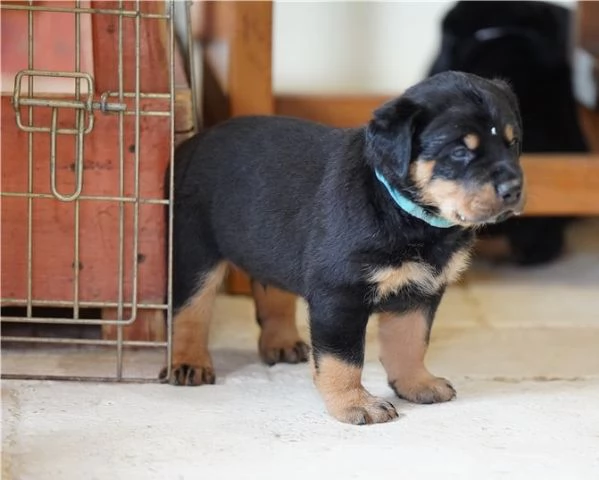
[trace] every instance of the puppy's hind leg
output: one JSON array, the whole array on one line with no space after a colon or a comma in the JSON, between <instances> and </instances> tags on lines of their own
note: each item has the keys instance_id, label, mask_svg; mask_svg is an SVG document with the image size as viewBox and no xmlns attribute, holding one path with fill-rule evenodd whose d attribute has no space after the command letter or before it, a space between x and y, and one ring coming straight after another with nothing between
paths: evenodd
<instances>
[{"instance_id":1,"label":"puppy's hind leg","mask_svg":"<svg viewBox=\"0 0 599 480\"><path fill-rule=\"evenodd\" d=\"M174 232L173 269L173 308L174 312L173 327L172 366L170 376L166 378L166 368L161 373L161 377L174 385L184 385L191 386L215 383L215 376L212 361L208 349L209 328L215 299L227 269L226 263L220 257L214 244L207 236L207 229L201 229L192 221L187 221L182 213L176 221Z\"/></svg>"},{"instance_id":2,"label":"puppy's hind leg","mask_svg":"<svg viewBox=\"0 0 599 480\"><path fill-rule=\"evenodd\" d=\"M261 329L259 344L259 351L262 361L270 366L279 363L299 363L308 361L309 346L301 339L297 329L295 315L296 309L296 296L272 286L265 286L256 281L252 281L252 292L256 307L256 316Z\"/></svg>"}]
</instances>

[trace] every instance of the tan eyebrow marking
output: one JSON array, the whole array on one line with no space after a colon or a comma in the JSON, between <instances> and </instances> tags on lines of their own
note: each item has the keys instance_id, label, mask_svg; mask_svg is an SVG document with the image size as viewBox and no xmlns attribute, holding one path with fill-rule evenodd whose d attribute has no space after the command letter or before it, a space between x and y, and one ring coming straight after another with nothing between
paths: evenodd
<instances>
[{"instance_id":1,"label":"tan eyebrow marking","mask_svg":"<svg viewBox=\"0 0 599 480\"><path fill-rule=\"evenodd\" d=\"M514 128L511 124L507 124L504 129L504 136L507 142L510 143L514 141L515 136L514 132Z\"/></svg>"},{"instance_id":2,"label":"tan eyebrow marking","mask_svg":"<svg viewBox=\"0 0 599 480\"><path fill-rule=\"evenodd\" d=\"M463 139L464 143L468 149L473 150L475 150L480 144L480 138L477 134L471 133L466 135Z\"/></svg>"}]
</instances>

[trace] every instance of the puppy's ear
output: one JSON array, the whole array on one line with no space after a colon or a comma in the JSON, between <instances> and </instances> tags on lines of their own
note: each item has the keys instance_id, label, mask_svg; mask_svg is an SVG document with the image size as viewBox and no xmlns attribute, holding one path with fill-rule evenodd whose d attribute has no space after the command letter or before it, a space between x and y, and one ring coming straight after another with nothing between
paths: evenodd
<instances>
[{"instance_id":1,"label":"puppy's ear","mask_svg":"<svg viewBox=\"0 0 599 480\"><path fill-rule=\"evenodd\" d=\"M385 104L375 111L371 120L367 125L366 138L369 161L373 167L378 169L387 176L399 180L404 179L408 176L410 162L414 153L413 139L415 130L415 119L420 111L420 107L407 98L400 97Z\"/></svg>"}]
</instances>

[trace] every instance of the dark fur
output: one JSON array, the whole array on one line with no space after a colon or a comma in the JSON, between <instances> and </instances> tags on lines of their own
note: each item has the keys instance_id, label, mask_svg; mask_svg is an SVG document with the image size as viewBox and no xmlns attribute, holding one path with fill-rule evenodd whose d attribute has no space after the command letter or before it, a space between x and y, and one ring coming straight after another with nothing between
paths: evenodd
<instances>
[{"instance_id":1,"label":"dark fur","mask_svg":"<svg viewBox=\"0 0 599 480\"><path fill-rule=\"evenodd\" d=\"M518 144L508 146L502 136L490 137L491 126L512 123L519 138L521 130L516 100L506 84L452 72L436 76L407 90L403 96L379 108L371 122L363 128L337 129L297 119L280 117L247 117L233 119L189 139L176 151L174 241L174 307L178 310L195 291L199 277L225 258L265 285L274 285L304 297L310 306L312 342L316 365L321 354L334 355L348 363L362 366L365 328L370 314L381 309L398 313L418 309L430 312L430 324L445 287L429 294L411 284L378 303L366 275L371 268L398 266L410 261L428 264L438 273L444 268L454 252L472 244L473 229L457 226L445 229L432 227L398 208L374 174L374 168L380 169L394 186L418 202L420 192L408 173L413 161L435 161L434 177L475 185L502 182L506 171L520 175ZM481 148L467 160L451 157L456 148L463 148L463 136L473 131L481 137Z\"/></svg>"},{"instance_id":2,"label":"dark fur","mask_svg":"<svg viewBox=\"0 0 599 480\"><path fill-rule=\"evenodd\" d=\"M584 152L588 150L578 117L571 84L570 45L573 24L569 8L543 2L520 1L514 2L463 1L457 3L446 15L442 24L442 44L438 55L430 70L431 75L450 70L469 72L488 78L499 77L509 80L519 100L526 134L522 151L529 153ZM551 261L559 257L564 248L564 229L571 219L560 217L529 217L511 219L504 223L482 229L480 234L486 236L506 235L511 248L511 261L520 264L536 264Z\"/></svg>"}]
</instances>

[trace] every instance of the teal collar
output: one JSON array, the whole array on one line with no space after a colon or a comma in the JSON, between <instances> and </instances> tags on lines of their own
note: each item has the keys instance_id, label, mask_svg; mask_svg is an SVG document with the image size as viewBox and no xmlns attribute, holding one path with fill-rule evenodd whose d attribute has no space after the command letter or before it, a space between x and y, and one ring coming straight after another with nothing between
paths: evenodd
<instances>
[{"instance_id":1,"label":"teal collar","mask_svg":"<svg viewBox=\"0 0 599 480\"><path fill-rule=\"evenodd\" d=\"M428 212L411 200L392 187L381 173L375 169L375 173L377 178L385 187L392 198L399 207L407 213L423 221L432 226L440 228L449 228L455 226L453 223L437 215L432 214Z\"/></svg>"}]
</instances>

